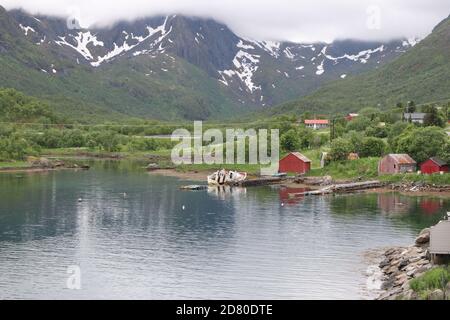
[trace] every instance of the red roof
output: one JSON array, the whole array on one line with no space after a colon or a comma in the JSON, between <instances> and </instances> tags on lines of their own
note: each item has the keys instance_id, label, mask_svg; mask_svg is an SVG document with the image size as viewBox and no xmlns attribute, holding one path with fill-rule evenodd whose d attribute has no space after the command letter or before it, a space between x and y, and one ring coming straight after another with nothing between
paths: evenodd
<instances>
[{"instance_id":1,"label":"red roof","mask_svg":"<svg viewBox=\"0 0 450 320\"><path fill-rule=\"evenodd\" d=\"M312 161L304 155L298 152L292 152L290 153L280 160L280 162L281 162L290 157L290 156L294 156L302 161L306 163L311 163Z\"/></svg>"},{"instance_id":2,"label":"red roof","mask_svg":"<svg viewBox=\"0 0 450 320\"><path fill-rule=\"evenodd\" d=\"M298 152L292 152L294 153L290 153L295 156L304 162L311 162L311 160L302 154Z\"/></svg>"},{"instance_id":3,"label":"red roof","mask_svg":"<svg viewBox=\"0 0 450 320\"><path fill-rule=\"evenodd\" d=\"M392 158L396 163L401 164L416 164L416 161L412 159L409 155L405 154L389 154L388 156Z\"/></svg>"},{"instance_id":4,"label":"red roof","mask_svg":"<svg viewBox=\"0 0 450 320\"><path fill-rule=\"evenodd\" d=\"M313 124L311 125L318 124L318 125L323 124L321 125L329 124L329 120L305 120L305 124Z\"/></svg>"}]
</instances>

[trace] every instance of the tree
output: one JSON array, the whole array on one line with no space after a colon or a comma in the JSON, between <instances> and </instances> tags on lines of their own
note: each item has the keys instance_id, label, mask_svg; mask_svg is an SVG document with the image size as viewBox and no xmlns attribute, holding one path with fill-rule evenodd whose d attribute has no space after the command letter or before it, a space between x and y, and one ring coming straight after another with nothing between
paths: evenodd
<instances>
[{"instance_id":1,"label":"tree","mask_svg":"<svg viewBox=\"0 0 450 320\"><path fill-rule=\"evenodd\" d=\"M359 111L359 115L365 117L369 118L372 122L373 121L379 117L381 113L381 110L377 108L369 107L365 108L364 108Z\"/></svg>"},{"instance_id":2,"label":"tree","mask_svg":"<svg viewBox=\"0 0 450 320\"><path fill-rule=\"evenodd\" d=\"M386 149L386 144L383 139L372 137L367 137L363 139L363 140L361 148L359 152L360 157L379 157L383 155Z\"/></svg>"},{"instance_id":3,"label":"tree","mask_svg":"<svg viewBox=\"0 0 450 320\"><path fill-rule=\"evenodd\" d=\"M399 153L406 153L419 163L424 161L431 157L433 157L443 153L448 145L448 137L442 129L438 127L421 127L410 130L406 130L400 135L396 151Z\"/></svg>"},{"instance_id":4,"label":"tree","mask_svg":"<svg viewBox=\"0 0 450 320\"><path fill-rule=\"evenodd\" d=\"M397 150L398 142L399 139L402 133L406 130L410 130L414 129L414 126L405 122L399 121L390 126L390 128L388 134L388 145L390 146L391 150L395 152Z\"/></svg>"},{"instance_id":5,"label":"tree","mask_svg":"<svg viewBox=\"0 0 450 320\"><path fill-rule=\"evenodd\" d=\"M361 115L360 116L347 123L346 129L348 130L346 131L363 131L372 124L372 122L368 117Z\"/></svg>"},{"instance_id":6,"label":"tree","mask_svg":"<svg viewBox=\"0 0 450 320\"><path fill-rule=\"evenodd\" d=\"M297 132L295 129L291 129L282 135L281 138L280 143L283 150L292 152L298 150L300 146L300 140Z\"/></svg>"},{"instance_id":7,"label":"tree","mask_svg":"<svg viewBox=\"0 0 450 320\"><path fill-rule=\"evenodd\" d=\"M426 113L424 120L424 125L427 126L432 126L445 127L446 125L446 120L444 114L438 110L435 106L427 106L424 110Z\"/></svg>"},{"instance_id":8,"label":"tree","mask_svg":"<svg viewBox=\"0 0 450 320\"><path fill-rule=\"evenodd\" d=\"M312 146L314 139L315 134L313 130L308 128L302 127L301 127L296 130L298 139L299 139L299 148L302 149L310 148Z\"/></svg>"},{"instance_id":9,"label":"tree","mask_svg":"<svg viewBox=\"0 0 450 320\"><path fill-rule=\"evenodd\" d=\"M388 130L386 126L370 126L366 128L365 132L366 136L374 137L379 138L386 138L388 135Z\"/></svg>"},{"instance_id":10,"label":"tree","mask_svg":"<svg viewBox=\"0 0 450 320\"><path fill-rule=\"evenodd\" d=\"M43 147L48 148L57 148L62 140L62 135L61 130L55 129L48 129L50 130L45 130L41 137L40 142L39 144Z\"/></svg>"},{"instance_id":11,"label":"tree","mask_svg":"<svg viewBox=\"0 0 450 320\"><path fill-rule=\"evenodd\" d=\"M0 158L3 160L24 160L29 155L37 155L38 151L24 138L16 134L15 134L8 138L0 138Z\"/></svg>"},{"instance_id":12,"label":"tree","mask_svg":"<svg viewBox=\"0 0 450 320\"><path fill-rule=\"evenodd\" d=\"M329 155L330 159L334 161L347 160L348 156L352 151L352 145L350 141L346 139L342 138L336 138L331 144L331 151Z\"/></svg>"},{"instance_id":13,"label":"tree","mask_svg":"<svg viewBox=\"0 0 450 320\"><path fill-rule=\"evenodd\" d=\"M118 134L112 131L101 131L97 137L97 146L104 151L113 152L119 151L120 140Z\"/></svg>"},{"instance_id":14,"label":"tree","mask_svg":"<svg viewBox=\"0 0 450 320\"><path fill-rule=\"evenodd\" d=\"M417 109L416 108L415 102L413 101L408 101L406 109L405 108L406 113L415 113Z\"/></svg>"},{"instance_id":15,"label":"tree","mask_svg":"<svg viewBox=\"0 0 450 320\"><path fill-rule=\"evenodd\" d=\"M439 157L448 163L450 163L450 139L447 139L447 143L444 146L440 151L438 154Z\"/></svg>"},{"instance_id":16,"label":"tree","mask_svg":"<svg viewBox=\"0 0 450 320\"><path fill-rule=\"evenodd\" d=\"M359 153L360 149L362 148L363 140L364 136L360 133L355 131L350 131L344 136L350 143L351 147L350 152Z\"/></svg>"}]
</instances>

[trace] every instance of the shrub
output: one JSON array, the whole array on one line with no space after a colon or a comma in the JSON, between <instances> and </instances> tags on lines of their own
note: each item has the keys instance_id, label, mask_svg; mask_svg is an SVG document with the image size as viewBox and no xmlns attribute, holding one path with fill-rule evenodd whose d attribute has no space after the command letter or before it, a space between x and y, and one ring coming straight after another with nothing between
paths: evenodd
<instances>
[{"instance_id":1,"label":"shrub","mask_svg":"<svg viewBox=\"0 0 450 320\"><path fill-rule=\"evenodd\" d=\"M386 144L382 139L371 137L367 137L363 139L360 151L359 153L360 157L379 157L383 155L386 149Z\"/></svg>"},{"instance_id":2,"label":"shrub","mask_svg":"<svg viewBox=\"0 0 450 320\"><path fill-rule=\"evenodd\" d=\"M336 138L331 144L331 151L329 155L330 159L334 161L345 160L346 160L349 154L350 153L351 153L353 148L352 144L349 140L342 138Z\"/></svg>"},{"instance_id":3,"label":"shrub","mask_svg":"<svg viewBox=\"0 0 450 320\"><path fill-rule=\"evenodd\" d=\"M450 280L450 267L445 268L441 267L430 270L423 275L410 281L410 285L411 289L418 293L421 293L425 291L445 288L445 287Z\"/></svg>"},{"instance_id":4,"label":"shrub","mask_svg":"<svg viewBox=\"0 0 450 320\"><path fill-rule=\"evenodd\" d=\"M442 129L438 127L426 127L424 128L416 128L412 130L408 130L401 135L398 140L397 150L396 151L400 153L407 153L419 163L422 162L443 152L447 145L448 137Z\"/></svg>"},{"instance_id":5,"label":"shrub","mask_svg":"<svg viewBox=\"0 0 450 320\"><path fill-rule=\"evenodd\" d=\"M294 151L299 149L300 147L300 140L297 131L293 129L291 129L281 136L281 141L280 139L281 147L282 149L286 151Z\"/></svg>"}]
</instances>

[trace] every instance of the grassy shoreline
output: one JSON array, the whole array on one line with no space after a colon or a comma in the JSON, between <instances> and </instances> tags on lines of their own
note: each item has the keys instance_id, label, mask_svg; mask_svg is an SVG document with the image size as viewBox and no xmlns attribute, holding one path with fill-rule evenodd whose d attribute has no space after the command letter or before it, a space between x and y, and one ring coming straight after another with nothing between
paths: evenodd
<instances>
[{"instance_id":1,"label":"grassy shoreline","mask_svg":"<svg viewBox=\"0 0 450 320\"><path fill-rule=\"evenodd\" d=\"M122 160L141 161L149 163L154 163L162 169L172 169L177 172L182 173L195 172L213 172L224 168L229 170L244 171L253 176L258 176L261 168L259 165L245 164L234 164L230 165L224 164L217 165L201 164L185 165L175 166L171 163L170 156L170 150L161 150L149 152L108 152L92 150L85 148L65 148L61 149L48 149L42 151L42 156L50 158L80 158L104 160ZM334 162L323 168L314 167L306 176L317 177L331 176L334 180L339 181L360 180L360 181L377 179L388 184L405 183L422 183L439 186L450 186L450 174L439 175L439 174L430 175L408 174L386 175L379 176L377 170L379 158L364 158L359 160ZM25 170L35 169L25 161L17 161L15 162L0 162L0 172L12 170ZM313 162L317 163L314 156Z\"/></svg>"}]
</instances>

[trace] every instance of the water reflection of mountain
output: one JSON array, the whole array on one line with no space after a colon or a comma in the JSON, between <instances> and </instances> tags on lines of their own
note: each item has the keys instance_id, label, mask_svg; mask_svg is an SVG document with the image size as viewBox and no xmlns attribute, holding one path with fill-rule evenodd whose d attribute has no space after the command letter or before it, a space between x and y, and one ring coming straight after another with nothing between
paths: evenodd
<instances>
[{"instance_id":1,"label":"water reflection of mountain","mask_svg":"<svg viewBox=\"0 0 450 320\"><path fill-rule=\"evenodd\" d=\"M117 171L108 164L108 167L86 172L53 172L40 175L24 175L20 178L13 175L2 176L0 180L1 197L0 206L0 233L2 240L15 241L33 240L62 235L92 234L99 235L99 229L105 237L115 237L122 234L146 234L150 233L165 234L175 240L181 235L199 234L206 239L227 235L232 227L234 207L210 197L204 192L181 192L178 188L180 182L173 178L150 176L139 172L128 171L127 167Z\"/></svg>"}]
</instances>

